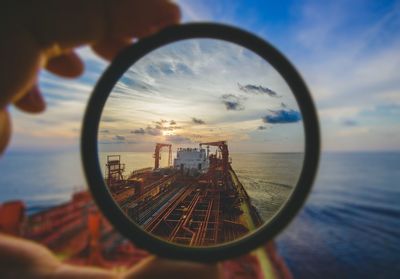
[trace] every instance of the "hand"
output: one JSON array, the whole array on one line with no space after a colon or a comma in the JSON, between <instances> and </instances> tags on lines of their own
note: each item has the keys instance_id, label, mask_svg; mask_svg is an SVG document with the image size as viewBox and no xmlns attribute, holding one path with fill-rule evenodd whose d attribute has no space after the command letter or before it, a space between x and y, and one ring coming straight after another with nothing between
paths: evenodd
<instances>
[{"instance_id":1,"label":"hand","mask_svg":"<svg viewBox=\"0 0 400 279\"><path fill-rule=\"evenodd\" d=\"M130 44L133 38L139 38L149 35L170 24L177 24L180 19L180 11L176 5L165 0L49 0L31 1L14 0L7 1L0 11L0 76L0 154L4 151L11 133L11 125L7 107L11 103L23 111L34 113L41 112L45 109L45 103L37 85L38 73L43 68L55 74L65 77L78 77L83 71L83 63L74 51L77 46L90 45L95 52L102 57L109 60L113 58L119 50Z\"/></svg>"},{"instance_id":2,"label":"hand","mask_svg":"<svg viewBox=\"0 0 400 279\"><path fill-rule=\"evenodd\" d=\"M199 279L205 278L210 279L219 278L219 270L218 265L209 265L175 261L150 257L144 260L134 267L126 272L122 273L91 267L79 267L61 263L49 250L44 247L33 242L6 236L0 234L0 273L3 278L48 278L61 279L66 278L70 279L77 278L100 278L109 279L113 278L130 279L173 278L178 279L182 278Z\"/></svg>"},{"instance_id":3,"label":"hand","mask_svg":"<svg viewBox=\"0 0 400 279\"><path fill-rule=\"evenodd\" d=\"M42 112L45 108L45 103L37 84L38 74L43 68L57 75L71 78L79 76L83 71L83 63L74 51L77 46L90 45L95 52L102 57L109 60L113 58L119 50L130 44L133 38L140 38L151 34L168 25L179 23L180 13L178 6L165 0L34 0L27 1L13 0L2 6L0 13L0 93L0 154L4 151L11 134L11 124L7 107L11 104L24 111L34 113ZM183 262L178 262L150 257L124 274L120 274L98 268L78 267L61 263L47 248L29 241L0 235L0 273L3 278L40 278L44 277L59 278L177 278L218 278L218 265L205 265Z\"/></svg>"}]
</instances>

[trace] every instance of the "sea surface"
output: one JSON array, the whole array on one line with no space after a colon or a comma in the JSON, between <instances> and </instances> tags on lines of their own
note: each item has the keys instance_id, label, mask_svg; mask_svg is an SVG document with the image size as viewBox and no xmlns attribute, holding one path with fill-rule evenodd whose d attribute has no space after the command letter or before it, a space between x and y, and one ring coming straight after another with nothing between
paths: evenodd
<instances>
[{"instance_id":1,"label":"sea surface","mask_svg":"<svg viewBox=\"0 0 400 279\"><path fill-rule=\"evenodd\" d=\"M295 219L277 238L278 249L296 278L400 278L400 153L377 153L324 153L321 158L319 173L312 191L304 208ZM79 154L70 152L48 153L9 152L0 159L0 202L15 199L23 199L27 205L30 213L67 201L75 190L85 189ZM233 167L252 198L255 205L264 214L271 214L284 201L291 190L289 186L297 180L299 165L302 161L302 154L232 154ZM150 152L136 155L122 154L127 169L151 166L153 161ZM137 159L141 156L142 165L137 165ZM103 154L101 159L103 163L105 158Z\"/></svg>"},{"instance_id":2,"label":"sea surface","mask_svg":"<svg viewBox=\"0 0 400 279\"><path fill-rule=\"evenodd\" d=\"M291 224L278 236L277 240L280 253L285 259L294 275L299 278L400 278L400 152L388 153L330 153L322 155L318 176L310 196L304 208Z\"/></svg>"}]
</instances>

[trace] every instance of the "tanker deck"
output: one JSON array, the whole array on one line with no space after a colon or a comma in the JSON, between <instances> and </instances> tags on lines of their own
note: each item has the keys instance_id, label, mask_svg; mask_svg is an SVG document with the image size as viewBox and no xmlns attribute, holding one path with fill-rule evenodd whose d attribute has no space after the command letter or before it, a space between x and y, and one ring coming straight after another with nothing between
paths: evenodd
<instances>
[{"instance_id":1,"label":"tanker deck","mask_svg":"<svg viewBox=\"0 0 400 279\"><path fill-rule=\"evenodd\" d=\"M115 199L130 216L147 230L168 240L189 245L213 245L236 239L261 224L261 220L230 164L226 142L203 144L218 147L216 155L201 150L197 160L186 160L185 156L193 153L192 149L180 149L180 158L174 159L174 167L159 168L160 148L168 145L156 144L154 167L137 170L124 177L125 166L121 163L120 156L108 156L105 179ZM117 232L102 215L94 203L89 192L81 191L73 194L72 199L64 203L30 214L21 200L10 201L0 204L0 232L30 239L43 244L50 248L59 258L65 262L81 265L93 265L120 270L129 268L134 264L149 256L147 252L139 249ZM273 241L251 253L222 263L222 279L232 278L293 278L283 259L277 254ZM167 161L172 165L171 150Z\"/></svg>"},{"instance_id":2,"label":"tanker deck","mask_svg":"<svg viewBox=\"0 0 400 279\"><path fill-rule=\"evenodd\" d=\"M143 227L146 231L169 241L190 246L205 246L216 245L235 240L260 226L263 222L232 167L227 145L225 141L201 143L199 148L179 148L173 166L171 166L171 145L163 144L157 144L154 156L156 167L133 171L125 180L123 174L125 166L121 164L119 155L109 156L106 166L106 182L114 198L125 213L134 221ZM165 168L159 168L160 151L163 146L169 147L169 166ZM216 147L215 153L210 153L210 146ZM207 146L206 150L201 146Z\"/></svg>"}]
</instances>

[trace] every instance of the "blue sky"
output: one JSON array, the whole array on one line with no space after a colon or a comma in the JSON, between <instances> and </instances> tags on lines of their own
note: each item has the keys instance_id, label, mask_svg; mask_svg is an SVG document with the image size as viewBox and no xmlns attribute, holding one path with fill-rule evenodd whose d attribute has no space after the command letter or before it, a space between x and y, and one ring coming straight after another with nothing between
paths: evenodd
<instances>
[{"instance_id":1,"label":"blue sky","mask_svg":"<svg viewBox=\"0 0 400 279\"><path fill-rule=\"evenodd\" d=\"M231 24L250 31L269 41L280 49L293 63L301 73L309 86L318 109L322 130L323 150L400 150L400 1L220 1L187 1L180 1L184 22L195 21L214 21ZM85 105L93 85L108 64L98 58L87 48L83 48L79 50L86 63L86 73L78 80L65 80L43 72L40 77L40 86L49 104L46 112L38 117L24 114L13 109L14 123L14 133L11 145L11 149L78 149L80 127Z\"/></svg>"}]
</instances>

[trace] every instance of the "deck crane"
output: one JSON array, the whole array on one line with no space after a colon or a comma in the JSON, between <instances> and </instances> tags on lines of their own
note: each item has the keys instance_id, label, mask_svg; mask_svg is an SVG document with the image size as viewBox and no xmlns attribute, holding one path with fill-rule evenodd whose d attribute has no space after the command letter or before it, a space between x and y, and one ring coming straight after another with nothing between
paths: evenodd
<instances>
[{"instance_id":1,"label":"deck crane","mask_svg":"<svg viewBox=\"0 0 400 279\"><path fill-rule=\"evenodd\" d=\"M119 155L109 155L107 157L106 170L106 174L105 179L107 183L107 185L111 188L116 188L120 187L124 184L124 180L123 173L125 170L125 164L121 164L121 156Z\"/></svg>"},{"instance_id":2,"label":"deck crane","mask_svg":"<svg viewBox=\"0 0 400 279\"><path fill-rule=\"evenodd\" d=\"M169 149L168 162L168 166L169 168L172 164L172 151L171 149L172 145L170 144L157 143L155 149L155 153L154 151L153 158L155 159L154 164L154 169L158 169L159 167L159 162L161 158L160 153L160 152L163 147L168 147Z\"/></svg>"},{"instance_id":3,"label":"deck crane","mask_svg":"<svg viewBox=\"0 0 400 279\"><path fill-rule=\"evenodd\" d=\"M226 142L227 141L218 141L214 142L210 142L200 143L200 149L203 145L210 146L214 146L218 147L219 151L221 152L222 158L222 172L224 184L227 185L228 181L229 163L229 153L228 146Z\"/></svg>"}]
</instances>

